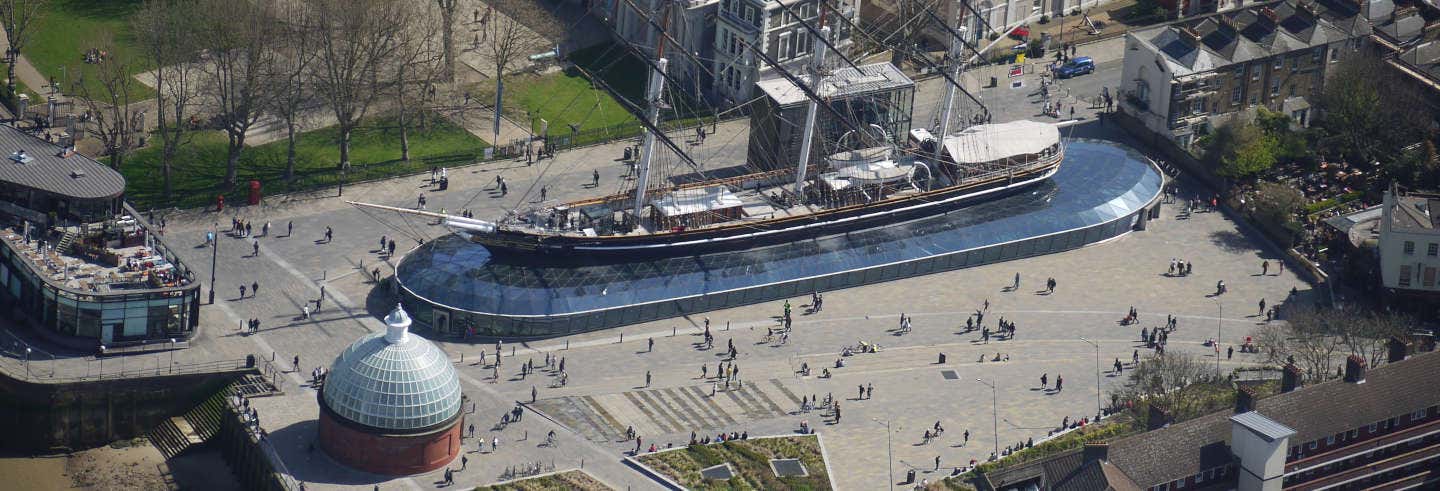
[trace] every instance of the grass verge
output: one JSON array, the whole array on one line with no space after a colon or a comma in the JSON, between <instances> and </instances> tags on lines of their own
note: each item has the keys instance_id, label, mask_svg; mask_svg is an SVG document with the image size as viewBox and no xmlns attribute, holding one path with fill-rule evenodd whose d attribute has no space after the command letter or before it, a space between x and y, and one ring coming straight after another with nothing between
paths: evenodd
<instances>
[{"instance_id":1,"label":"grass verge","mask_svg":"<svg viewBox=\"0 0 1440 491\"><path fill-rule=\"evenodd\" d=\"M139 209L174 206L183 208L213 205L216 194L224 194L231 204L241 203L248 194L249 180L260 180L266 195L335 186L339 184L337 130L333 127L301 134L298 140L295 180L287 183L281 180L286 164L287 143L284 139L243 150L237 170L237 185L223 190L218 186L224 177L227 145L223 131L192 132L189 142L180 147L172 172L173 192L170 200L164 199L158 142L131 154L121 169L127 180L127 195ZM411 161L400 161L399 127L391 118L370 118L352 133L351 166L345 177L346 183L417 172L436 166L450 167L471 163L482 157L486 143L457 126L433 114L426 114L428 129L411 126L409 133Z\"/></svg>"},{"instance_id":2,"label":"grass verge","mask_svg":"<svg viewBox=\"0 0 1440 491\"><path fill-rule=\"evenodd\" d=\"M704 490L819 490L830 489L829 479L817 437L813 435L733 441L717 444L690 446L682 449L639 456L640 462L689 489ZM810 475L802 477L776 477L768 461L775 458L799 458ZM704 480L700 474L700 469L729 462L737 476L725 481Z\"/></svg>"}]
</instances>

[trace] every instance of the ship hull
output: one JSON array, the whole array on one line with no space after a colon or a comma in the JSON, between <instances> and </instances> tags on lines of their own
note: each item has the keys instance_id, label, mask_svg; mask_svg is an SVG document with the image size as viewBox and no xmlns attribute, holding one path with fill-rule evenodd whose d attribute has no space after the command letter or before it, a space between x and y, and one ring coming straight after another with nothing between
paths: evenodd
<instances>
[{"instance_id":1,"label":"ship hull","mask_svg":"<svg viewBox=\"0 0 1440 491\"><path fill-rule=\"evenodd\" d=\"M503 229L491 234L467 234L472 241L484 245L495 254L549 254L584 257L591 256L636 258L692 255L752 248L865 230L938 214L978 202L990 200L1026 189L1044 181L1058 171L1063 154L1056 157L1053 164L1008 177L999 177L989 181L940 189L880 202L828 210L795 217L739 223L730 226L631 236L584 237L532 234Z\"/></svg>"}]
</instances>

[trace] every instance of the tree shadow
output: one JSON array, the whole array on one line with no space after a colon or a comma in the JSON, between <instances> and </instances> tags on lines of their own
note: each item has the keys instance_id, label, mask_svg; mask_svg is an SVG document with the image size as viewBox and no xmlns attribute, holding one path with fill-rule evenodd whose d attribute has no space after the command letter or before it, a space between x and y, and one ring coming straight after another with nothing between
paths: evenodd
<instances>
[{"instance_id":1,"label":"tree shadow","mask_svg":"<svg viewBox=\"0 0 1440 491\"><path fill-rule=\"evenodd\" d=\"M1232 230L1223 230L1210 233L1210 239L1212 243L1228 253L1241 253L1258 249L1256 244L1251 243L1242 233Z\"/></svg>"}]
</instances>

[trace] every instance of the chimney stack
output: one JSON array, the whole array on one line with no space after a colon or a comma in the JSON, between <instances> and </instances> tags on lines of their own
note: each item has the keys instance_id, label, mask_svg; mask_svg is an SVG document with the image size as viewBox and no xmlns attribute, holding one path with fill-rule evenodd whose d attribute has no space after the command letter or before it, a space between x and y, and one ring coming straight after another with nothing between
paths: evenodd
<instances>
[{"instance_id":1,"label":"chimney stack","mask_svg":"<svg viewBox=\"0 0 1440 491\"><path fill-rule=\"evenodd\" d=\"M1234 411L1237 414L1248 412L1254 410L1255 406L1256 396L1254 392L1249 386L1242 386L1237 387Z\"/></svg>"},{"instance_id":2,"label":"chimney stack","mask_svg":"<svg viewBox=\"0 0 1440 491\"><path fill-rule=\"evenodd\" d=\"M1347 358L1344 373L1344 381L1359 384L1365 382L1365 377L1366 363L1365 359L1357 355L1351 355Z\"/></svg>"},{"instance_id":3,"label":"chimney stack","mask_svg":"<svg viewBox=\"0 0 1440 491\"><path fill-rule=\"evenodd\" d=\"M1268 7L1262 7L1259 11L1260 15L1265 18L1269 20L1272 26L1277 25L1278 23L1278 17L1276 13L1272 8Z\"/></svg>"},{"instance_id":4,"label":"chimney stack","mask_svg":"<svg viewBox=\"0 0 1440 491\"><path fill-rule=\"evenodd\" d=\"M1104 461L1108 460L1108 443L1100 442L1102 443L1088 443L1084 445L1082 452L1082 461L1086 463L1094 461Z\"/></svg>"},{"instance_id":5,"label":"chimney stack","mask_svg":"<svg viewBox=\"0 0 1440 491\"><path fill-rule=\"evenodd\" d=\"M1149 405L1146 430L1150 431L1162 428L1169 425L1170 421L1170 415L1167 409L1158 404L1152 402Z\"/></svg>"},{"instance_id":6,"label":"chimney stack","mask_svg":"<svg viewBox=\"0 0 1440 491\"><path fill-rule=\"evenodd\" d=\"M1407 357L1408 351L1408 344L1397 336L1392 336L1387 342L1387 363L1393 363L1402 361Z\"/></svg>"},{"instance_id":7,"label":"chimney stack","mask_svg":"<svg viewBox=\"0 0 1440 491\"><path fill-rule=\"evenodd\" d=\"M1292 363L1284 366L1282 373L1282 382L1281 393L1288 393L1300 388L1303 384L1303 371Z\"/></svg>"}]
</instances>

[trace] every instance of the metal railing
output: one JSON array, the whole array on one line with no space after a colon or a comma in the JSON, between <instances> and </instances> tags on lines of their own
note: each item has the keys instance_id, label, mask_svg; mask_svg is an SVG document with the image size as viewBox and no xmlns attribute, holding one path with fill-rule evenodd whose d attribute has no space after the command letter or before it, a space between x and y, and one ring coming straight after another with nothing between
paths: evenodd
<instances>
[{"instance_id":1,"label":"metal railing","mask_svg":"<svg viewBox=\"0 0 1440 491\"><path fill-rule=\"evenodd\" d=\"M58 356L31 345L5 328L0 328L0 371L15 379L42 382L73 382L141 378L175 375L224 372L248 369L246 359L221 360L187 363L175 363L173 349L144 355L117 356L108 359L104 357L66 357Z\"/></svg>"}]
</instances>

